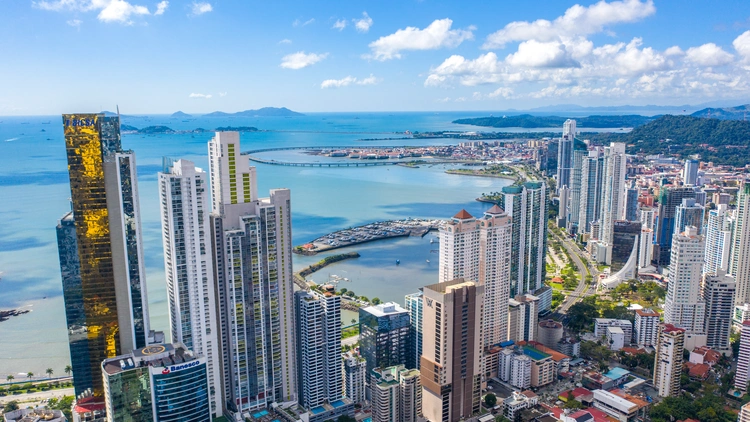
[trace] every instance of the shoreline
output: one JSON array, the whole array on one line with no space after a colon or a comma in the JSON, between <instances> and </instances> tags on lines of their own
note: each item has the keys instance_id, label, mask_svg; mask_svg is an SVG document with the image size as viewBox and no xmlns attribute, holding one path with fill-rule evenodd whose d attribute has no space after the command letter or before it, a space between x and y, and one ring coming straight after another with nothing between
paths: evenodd
<instances>
[{"instance_id":1,"label":"shoreline","mask_svg":"<svg viewBox=\"0 0 750 422\"><path fill-rule=\"evenodd\" d=\"M449 169L444 172L448 174L461 175L494 178L503 178L503 179L516 181L519 180L519 177L508 175L499 175L485 174L469 173L463 172L459 170L453 169Z\"/></svg>"}]
</instances>

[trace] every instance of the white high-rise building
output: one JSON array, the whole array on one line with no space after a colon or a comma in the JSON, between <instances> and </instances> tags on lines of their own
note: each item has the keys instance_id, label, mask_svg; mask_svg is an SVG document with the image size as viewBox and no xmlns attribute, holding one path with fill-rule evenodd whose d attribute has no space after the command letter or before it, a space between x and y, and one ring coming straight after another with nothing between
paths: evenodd
<instances>
[{"instance_id":1,"label":"white high-rise building","mask_svg":"<svg viewBox=\"0 0 750 422\"><path fill-rule=\"evenodd\" d=\"M299 291L294 294L297 318L297 338L299 379L298 384L299 391L298 396L299 403L309 409L327 402L331 403L343 397L343 382L341 358L341 297L333 294L323 294L313 291Z\"/></svg>"},{"instance_id":2,"label":"white high-rise building","mask_svg":"<svg viewBox=\"0 0 750 422\"><path fill-rule=\"evenodd\" d=\"M731 242L732 235L730 219L726 204L718 204L715 209L709 211L705 234L706 240L704 274L714 274L720 271L727 271L729 266L729 262Z\"/></svg>"},{"instance_id":3,"label":"white high-rise building","mask_svg":"<svg viewBox=\"0 0 750 422\"><path fill-rule=\"evenodd\" d=\"M460 277L475 281L484 288L483 348L507 340L508 324L508 303L510 294L512 221L496 204L477 220L464 210L455 215L440 231L440 249L439 282L447 282Z\"/></svg>"},{"instance_id":4,"label":"white high-rise building","mask_svg":"<svg viewBox=\"0 0 750 422\"><path fill-rule=\"evenodd\" d=\"M750 403L747 403L741 407L740 412L738 416L737 422L750 422Z\"/></svg>"},{"instance_id":5,"label":"white high-rise building","mask_svg":"<svg viewBox=\"0 0 750 422\"><path fill-rule=\"evenodd\" d=\"M734 228L732 238L731 255L729 267L730 269L729 273L736 278L737 290L735 300L735 305L740 306L746 303L750 303L750 181L745 180L741 186L737 196L737 207L735 217Z\"/></svg>"},{"instance_id":6,"label":"white high-rise building","mask_svg":"<svg viewBox=\"0 0 750 422\"><path fill-rule=\"evenodd\" d=\"M282 403L297 400L297 367L292 270L291 197L289 189L272 189L269 198L256 198L255 170L240 155L239 135L235 132L219 132L209 143L209 160L214 206L211 219L220 318L224 388L228 410L235 412L263 408L274 402Z\"/></svg>"},{"instance_id":7,"label":"white high-rise building","mask_svg":"<svg viewBox=\"0 0 750 422\"><path fill-rule=\"evenodd\" d=\"M734 384L735 388L741 391L745 391L750 381L750 319L742 322L741 330L740 345L738 356L737 367L735 375L735 380Z\"/></svg>"},{"instance_id":8,"label":"white high-rise building","mask_svg":"<svg viewBox=\"0 0 750 422\"><path fill-rule=\"evenodd\" d=\"M673 233L680 233L684 231L685 227L689 226L693 226L697 228L697 234L702 235L703 233L703 229L705 210L703 206L697 203L695 198L684 198L680 204L675 208L675 225Z\"/></svg>"},{"instance_id":9,"label":"white high-rise building","mask_svg":"<svg viewBox=\"0 0 750 422\"><path fill-rule=\"evenodd\" d=\"M170 327L172 342L181 343L194 353L206 357L212 414L222 416L224 406L220 360L221 348L218 337L218 318L216 306L213 266L213 249L210 237L210 230L208 193L209 185L206 173L188 160L169 161L165 159L163 172L159 173L162 232Z\"/></svg>"},{"instance_id":10,"label":"white high-rise building","mask_svg":"<svg viewBox=\"0 0 750 422\"><path fill-rule=\"evenodd\" d=\"M573 162L574 139L576 135L576 121L569 119L564 122L563 129L563 133L558 145L558 155L557 159L558 163L557 172L557 184L558 190L564 187L571 188L571 178Z\"/></svg>"},{"instance_id":11,"label":"white high-rise building","mask_svg":"<svg viewBox=\"0 0 750 422\"><path fill-rule=\"evenodd\" d=\"M653 258L653 230L643 226L641 230L641 234L638 241L640 242L638 250L638 268L646 268L650 266Z\"/></svg>"},{"instance_id":12,"label":"white high-rise building","mask_svg":"<svg viewBox=\"0 0 750 422\"><path fill-rule=\"evenodd\" d=\"M669 271L669 282L664 311L664 322L684 329L691 333L704 333L705 305L701 296L701 272L703 263L704 245L703 237L697 234L697 229L692 226L687 226L684 232L674 235L672 244Z\"/></svg>"},{"instance_id":13,"label":"white high-rise building","mask_svg":"<svg viewBox=\"0 0 750 422\"><path fill-rule=\"evenodd\" d=\"M639 211L640 215L640 220L644 227L649 229L654 230L655 226L656 216L656 212L655 208L651 207L641 207Z\"/></svg>"},{"instance_id":14,"label":"white high-rise building","mask_svg":"<svg viewBox=\"0 0 750 422\"><path fill-rule=\"evenodd\" d=\"M592 147L583 159L581 174L580 201L580 207L578 211L578 229L580 233L591 233L591 224L599 220L601 213L601 205L604 177L604 168L603 147Z\"/></svg>"},{"instance_id":15,"label":"white high-rise building","mask_svg":"<svg viewBox=\"0 0 750 422\"><path fill-rule=\"evenodd\" d=\"M536 332L538 324L539 298L529 294L517 296L509 300L508 323L508 339L516 342L521 341L534 341L536 338Z\"/></svg>"},{"instance_id":16,"label":"white high-rise building","mask_svg":"<svg viewBox=\"0 0 750 422\"><path fill-rule=\"evenodd\" d=\"M731 353L730 338L734 305L734 297L736 288L736 284L733 277L727 275L723 272L716 274L705 274L702 289L702 298L706 307L705 327L704 331L707 337L706 346L712 349L726 354Z\"/></svg>"},{"instance_id":17,"label":"white high-rise building","mask_svg":"<svg viewBox=\"0 0 750 422\"><path fill-rule=\"evenodd\" d=\"M659 313L649 309L635 310L634 337L635 343L639 346L647 346L651 347L656 345L658 332L659 318Z\"/></svg>"},{"instance_id":18,"label":"white high-rise building","mask_svg":"<svg viewBox=\"0 0 750 422\"><path fill-rule=\"evenodd\" d=\"M679 396L680 392L680 378L682 371L683 356L685 336L685 330L674 326L670 324L662 323L658 328L653 383L660 397Z\"/></svg>"},{"instance_id":19,"label":"white high-rise building","mask_svg":"<svg viewBox=\"0 0 750 422\"><path fill-rule=\"evenodd\" d=\"M600 246L597 250L597 261L610 264L614 234L614 221L624 219L625 213L625 185L627 159L625 153L625 144L613 142L609 147L605 147L604 152L605 171L604 178L604 187L603 191L600 236Z\"/></svg>"},{"instance_id":20,"label":"white high-rise building","mask_svg":"<svg viewBox=\"0 0 750 422\"><path fill-rule=\"evenodd\" d=\"M343 355L344 363L344 378L345 396L355 403L361 403L365 401L365 397L367 364L364 358L357 353L353 351Z\"/></svg>"},{"instance_id":21,"label":"white high-rise building","mask_svg":"<svg viewBox=\"0 0 750 422\"><path fill-rule=\"evenodd\" d=\"M699 161L687 159L684 163L683 174L683 179L684 185L696 185L698 180Z\"/></svg>"},{"instance_id":22,"label":"white high-rise building","mask_svg":"<svg viewBox=\"0 0 750 422\"><path fill-rule=\"evenodd\" d=\"M528 356L524 354L512 354L510 361L510 374L508 381L510 385L520 389L528 389L531 385L532 359Z\"/></svg>"}]
</instances>

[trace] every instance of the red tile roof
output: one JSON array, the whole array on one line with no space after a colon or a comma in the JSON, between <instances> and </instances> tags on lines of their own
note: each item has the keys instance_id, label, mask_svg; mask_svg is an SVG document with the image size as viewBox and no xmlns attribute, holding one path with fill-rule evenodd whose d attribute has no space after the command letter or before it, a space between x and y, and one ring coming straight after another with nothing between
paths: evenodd
<instances>
[{"instance_id":1,"label":"red tile roof","mask_svg":"<svg viewBox=\"0 0 750 422\"><path fill-rule=\"evenodd\" d=\"M643 309L641 310L636 310L637 314L643 317L658 317L659 313L649 309Z\"/></svg>"},{"instance_id":2,"label":"red tile roof","mask_svg":"<svg viewBox=\"0 0 750 422\"><path fill-rule=\"evenodd\" d=\"M496 204L494 206L487 211L486 212L486 213L491 214L503 214L504 212L505 211Z\"/></svg>"},{"instance_id":3,"label":"red tile roof","mask_svg":"<svg viewBox=\"0 0 750 422\"><path fill-rule=\"evenodd\" d=\"M470 219L474 217L470 214L464 209L461 210L461 211L456 214L453 218L460 219Z\"/></svg>"},{"instance_id":4,"label":"red tile roof","mask_svg":"<svg viewBox=\"0 0 750 422\"><path fill-rule=\"evenodd\" d=\"M689 366L689 376L695 378L699 378L704 380L707 379L710 370L710 366L706 364L694 364Z\"/></svg>"},{"instance_id":5,"label":"red tile roof","mask_svg":"<svg viewBox=\"0 0 750 422\"><path fill-rule=\"evenodd\" d=\"M73 411L78 414L88 413L96 411L104 411L106 406L103 398L93 397L87 397L76 401Z\"/></svg>"}]
</instances>

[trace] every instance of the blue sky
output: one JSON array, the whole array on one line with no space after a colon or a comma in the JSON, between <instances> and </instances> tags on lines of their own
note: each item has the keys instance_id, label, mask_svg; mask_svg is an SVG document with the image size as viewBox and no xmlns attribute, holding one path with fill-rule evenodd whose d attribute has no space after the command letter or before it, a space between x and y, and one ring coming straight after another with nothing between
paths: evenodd
<instances>
[{"instance_id":1,"label":"blue sky","mask_svg":"<svg viewBox=\"0 0 750 422\"><path fill-rule=\"evenodd\" d=\"M266 106L283 106L302 111L496 110L559 104L601 105L692 104L716 100L745 103L750 101L750 3L746 0L698 1L625 0L592 2L534 1L357 1L337 2L226 0L187 1L127 0L0 0L0 115L56 114L68 111L113 109L116 103L128 113L150 113L235 111Z\"/></svg>"}]
</instances>

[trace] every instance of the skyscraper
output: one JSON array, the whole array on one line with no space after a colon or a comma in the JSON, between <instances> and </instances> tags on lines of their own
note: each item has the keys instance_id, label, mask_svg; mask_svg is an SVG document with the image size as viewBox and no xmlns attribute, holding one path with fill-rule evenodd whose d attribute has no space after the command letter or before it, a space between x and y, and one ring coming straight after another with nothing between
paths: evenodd
<instances>
[{"instance_id":1,"label":"skyscraper","mask_svg":"<svg viewBox=\"0 0 750 422\"><path fill-rule=\"evenodd\" d=\"M695 198L695 191L693 187L681 187L665 186L660 189L658 202L659 202L658 218L655 243L658 244L654 254L658 265L665 266L669 264L670 256L670 251L675 225L675 216L677 206L682 204L682 200L686 198Z\"/></svg>"},{"instance_id":2,"label":"skyscraper","mask_svg":"<svg viewBox=\"0 0 750 422\"><path fill-rule=\"evenodd\" d=\"M601 215L601 203L604 180L604 156L602 147L592 147L582 161L580 203L578 226L580 233L591 233L591 223L598 221Z\"/></svg>"},{"instance_id":3,"label":"skyscraper","mask_svg":"<svg viewBox=\"0 0 750 422\"><path fill-rule=\"evenodd\" d=\"M704 207L696 203L695 198L684 198L681 204L678 205L675 210L674 228L673 233L682 233L687 226L691 226L696 227L699 235L702 234L705 209Z\"/></svg>"},{"instance_id":4,"label":"skyscraper","mask_svg":"<svg viewBox=\"0 0 750 422\"><path fill-rule=\"evenodd\" d=\"M683 176L683 181L684 185L689 185L693 186L697 185L699 165L699 161L688 159L684 161Z\"/></svg>"},{"instance_id":5,"label":"skyscraper","mask_svg":"<svg viewBox=\"0 0 750 422\"><path fill-rule=\"evenodd\" d=\"M507 319L508 302L510 293L512 221L496 204L477 220L464 210L455 215L440 231L440 259L439 282L446 282L461 277L477 282L484 287L485 295L482 344L485 348L507 339L508 324Z\"/></svg>"},{"instance_id":6,"label":"skyscraper","mask_svg":"<svg viewBox=\"0 0 750 422\"><path fill-rule=\"evenodd\" d=\"M672 255L669 270L669 281L664 310L664 322L686 330L691 333L704 333L705 305L701 296L701 268L703 263L704 243L702 236L698 235L696 227L688 226L684 232L674 236L671 251Z\"/></svg>"},{"instance_id":7,"label":"skyscraper","mask_svg":"<svg viewBox=\"0 0 750 422\"><path fill-rule=\"evenodd\" d=\"M102 114L67 114L62 116L66 146L71 189L72 215L64 218L58 230L58 242L64 284L77 287L75 291L65 295L71 358L76 395L90 388L98 395L103 393L101 362L125 352L145 346L149 335L148 303L146 293L135 157L133 151L123 151L121 147L119 117L106 117Z\"/></svg>"},{"instance_id":8,"label":"skyscraper","mask_svg":"<svg viewBox=\"0 0 750 422\"><path fill-rule=\"evenodd\" d=\"M423 294L421 291L416 293L410 294L405 296L405 308L409 314L410 324L407 352L406 367L410 369L419 369L419 363L422 352L423 313Z\"/></svg>"},{"instance_id":9,"label":"skyscraper","mask_svg":"<svg viewBox=\"0 0 750 422\"><path fill-rule=\"evenodd\" d=\"M563 129L563 133L560 139L558 148L557 171L557 188L567 187L571 187L571 177L573 162L574 139L576 135L576 121L569 119L564 122Z\"/></svg>"},{"instance_id":10,"label":"skyscraper","mask_svg":"<svg viewBox=\"0 0 750 422\"><path fill-rule=\"evenodd\" d=\"M737 285L737 291L735 299L735 305L741 306L745 303L750 303L750 180L745 180L741 186L737 196L737 206L734 227L732 237L731 255L729 267L730 269L729 273L735 277Z\"/></svg>"},{"instance_id":11,"label":"skyscraper","mask_svg":"<svg viewBox=\"0 0 750 422\"><path fill-rule=\"evenodd\" d=\"M292 268L291 197L289 189L272 189L269 198L256 198L255 170L246 159L240 159L239 133L235 132L218 132L209 143L209 161L214 207L211 216L211 233L215 255L214 264L221 331L223 384L227 407L232 412L261 408L273 402L293 401L297 399L297 364L294 319Z\"/></svg>"},{"instance_id":12,"label":"skyscraper","mask_svg":"<svg viewBox=\"0 0 750 422\"><path fill-rule=\"evenodd\" d=\"M423 354L421 358L422 409L424 417L433 422L453 422L466 419L480 410L481 374L481 348L480 337L483 297L483 287L474 282L460 279L430 285L423 288L425 304L424 313Z\"/></svg>"},{"instance_id":13,"label":"skyscraper","mask_svg":"<svg viewBox=\"0 0 750 422\"><path fill-rule=\"evenodd\" d=\"M721 270L726 272L729 268L730 251L732 236L731 226L726 204L718 204L715 209L709 211L707 220L705 237L706 241L705 260L705 264L703 270L703 274L716 274Z\"/></svg>"},{"instance_id":14,"label":"skyscraper","mask_svg":"<svg viewBox=\"0 0 750 422\"><path fill-rule=\"evenodd\" d=\"M626 221L620 220L614 222L611 261L611 274L619 273L622 269L626 270L620 275L625 280L637 278L637 273L640 241L639 240L642 230L642 226L640 222L636 221Z\"/></svg>"},{"instance_id":15,"label":"skyscraper","mask_svg":"<svg viewBox=\"0 0 750 422\"><path fill-rule=\"evenodd\" d=\"M604 164L605 168L602 198L602 206L599 242L600 246L597 250L596 257L598 262L610 264L614 232L614 221L624 219L625 209L625 187L626 165L625 144L613 142L610 146L604 148Z\"/></svg>"},{"instance_id":16,"label":"skyscraper","mask_svg":"<svg viewBox=\"0 0 750 422\"><path fill-rule=\"evenodd\" d=\"M523 184L503 187L500 205L511 218L512 227L511 274L510 297L527 293L533 293L542 288L546 274L545 262L547 241L547 217L549 208L546 183L539 181L531 181Z\"/></svg>"},{"instance_id":17,"label":"skyscraper","mask_svg":"<svg viewBox=\"0 0 750 422\"><path fill-rule=\"evenodd\" d=\"M658 328L655 358L653 384L660 397L680 396L680 378L682 370L685 330L668 323L661 323Z\"/></svg>"},{"instance_id":18,"label":"skyscraper","mask_svg":"<svg viewBox=\"0 0 750 422\"><path fill-rule=\"evenodd\" d=\"M171 337L173 342L182 343L191 351L206 358L211 397L211 407L213 415L222 416L224 406L220 360L221 346L218 339L218 317L216 308L215 287L213 268L213 250L210 237L209 204L208 200L209 186L206 173L189 161L165 159L163 171L159 173L159 185L166 282L167 286Z\"/></svg>"},{"instance_id":19,"label":"skyscraper","mask_svg":"<svg viewBox=\"0 0 750 422\"><path fill-rule=\"evenodd\" d=\"M625 204L625 212L624 219L628 221L638 221L638 204L639 190L635 187L631 187L626 189Z\"/></svg>"},{"instance_id":20,"label":"skyscraper","mask_svg":"<svg viewBox=\"0 0 750 422\"><path fill-rule=\"evenodd\" d=\"M410 329L409 313L396 303L386 303L359 309L360 343L360 352L367 362L367 376L371 375L374 368L383 368L405 364L407 357L407 347Z\"/></svg>"},{"instance_id":21,"label":"skyscraper","mask_svg":"<svg viewBox=\"0 0 750 422\"><path fill-rule=\"evenodd\" d=\"M586 150L574 150L573 155L573 166L571 174L570 199L568 208L567 231L572 234L576 234L580 233L579 225L581 198L581 193L583 192L582 179L583 162L588 153Z\"/></svg>"},{"instance_id":22,"label":"skyscraper","mask_svg":"<svg viewBox=\"0 0 750 422\"><path fill-rule=\"evenodd\" d=\"M735 373L734 387L740 391L745 391L747 388L750 381L750 320L743 321L741 326L740 345L737 361L737 369Z\"/></svg>"},{"instance_id":23,"label":"skyscraper","mask_svg":"<svg viewBox=\"0 0 750 422\"><path fill-rule=\"evenodd\" d=\"M323 294L313 291L297 291L295 295L297 322L298 373L299 403L309 409L320 405L326 402L331 403L341 398L343 394L343 382L341 358L341 297L330 293Z\"/></svg>"},{"instance_id":24,"label":"skyscraper","mask_svg":"<svg viewBox=\"0 0 750 422\"><path fill-rule=\"evenodd\" d=\"M704 331L707 337L706 346L714 350L724 353L731 353L730 338L733 312L734 310L734 297L736 285L733 277L729 276L722 272L719 274L705 274L704 281L702 287L702 299L706 306L705 317L705 327Z\"/></svg>"}]
</instances>

